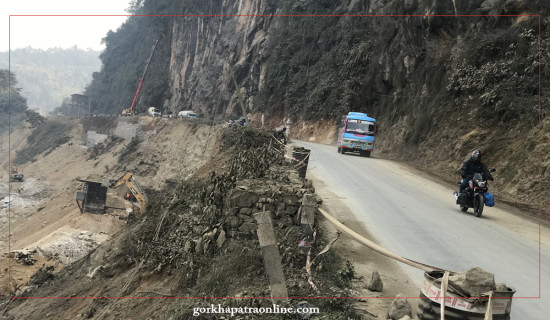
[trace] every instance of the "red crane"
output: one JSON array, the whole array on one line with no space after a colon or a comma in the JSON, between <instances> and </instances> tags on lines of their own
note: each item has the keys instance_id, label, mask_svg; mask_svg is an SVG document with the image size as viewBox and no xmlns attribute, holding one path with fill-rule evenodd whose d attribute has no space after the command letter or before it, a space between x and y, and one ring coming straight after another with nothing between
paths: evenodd
<instances>
[{"instance_id":1,"label":"red crane","mask_svg":"<svg viewBox=\"0 0 550 320\"><path fill-rule=\"evenodd\" d=\"M122 115L130 115L135 114L135 110L134 108L146 74L150 63L156 48L158 41L159 40L155 40L151 53L147 62L142 76L139 80L139 83L130 108L127 108L122 111Z\"/></svg>"}]
</instances>

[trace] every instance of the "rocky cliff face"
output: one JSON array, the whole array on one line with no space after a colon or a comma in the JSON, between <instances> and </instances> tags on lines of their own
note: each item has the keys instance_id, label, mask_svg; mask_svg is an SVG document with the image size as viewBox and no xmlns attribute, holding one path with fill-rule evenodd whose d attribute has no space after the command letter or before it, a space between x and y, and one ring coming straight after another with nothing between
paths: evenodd
<instances>
[{"instance_id":1,"label":"rocky cliff face","mask_svg":"<svg viewBox=\"0 0 550 320\"><path fill-rule=\"evenodd\" d=\"M249 114L256 125L281 125L284 118L300 125L300 131L304 136L327 125L322 137L333 137L336 120L349 111L368 112L378 119L380 131L375 154L415 162L450 180L456 179L461 162L474 149L483 149L487 165L498 168L496 190L503 190L526 203L535 203L538 196L539 122L545 124L544 114L539 112L539 69L543 83L550 78L547 66L550 56L543 54L539 57L539 28L543 38L550 36L547 25L550 20L544 1L507 0L481 0L467 1L445 0L319 0L281 1L223 0L170 2L145 0L138 2L146 15L170 14L170 17L152 18L140 24L131 19L125 29L133 37L141 36L140 27L145 26L151 39L156 32L164 35L142 92L142 101L173 111L193 109L202 117L233 118ZM122 34L108 36L104 61L121 61L108 58L116 53ZM112 70L105 66L97 81L120 78L107 73L130 69L113 64ZM145 40L138 52L132 61L143 61L150 47ZM111 96L132 96L134 87L127 86ZM540 174L544 189L546 156L543 152ZM110 94L97 89L100 101ZM548 42L542 42L541 53L549 50ZM548 103L548 97L542 92L542 106ZM550 138L542 132L541 146Z\"/></svg>"},{"instance_id":2,"label":"rocky cliff face","mask_svg":"<svg viewBox=\"0 0 550 320\"><path fill-rule=\"evenodd\" d=\"M240 1L209 1L200 13L217 16L174 17L171 21L169 92L164 105L172 109L195 108L206 114L217 113L239 114L257 111L272 112L282 108L286 114L309 118L337 118L346 111L362 109L394 120L405 109L442 109L441 104L453 108L469 103L455 100L474 100L470 105L494 105L498 112L512 118L525 110L512 110L497 102L503 99L497 88L486 88L507 78L511 84L528 82L524 85L530 99L537 94L537 77L533 73L537 68L536 17L483 17L462 15L513 15L535 13L538 5L519 0L455 1L451 0L363 1L356 0L338 1ZM320 16L310 17L302 15L389 15L447 15L435 16L384 17L378 16ZM409 139L417 140L423 132L414 131ZM433 120L417 120L430 124Z\"/></svg>"},{"instance_id":3,"label":"rocky cliff face","mask_svg":"<svg viewBox=\"0 0 550 320\"><path fill-rule=\"evenodd\" d=\"M212 14L243 16L191 17L173 20L170 70L170 96L166 103L173 109L195 108L206 116L219 115L265 114L264 118L289 118L293 120L334 121L349 111L369 112L379 119L380 131L377 150L386 156L415 162L450 180L456 178L462 161L475 148L485 151L487 165L499 168L495 189L498 196L534 205L538 196L538 151L537 134L539 122L538 93L538 76L539 64L538 39L539 17L530 15L542 14L541 23L543 35L548 33L542 1L502 0L455 1L451 0L363 1L279 1L222 1L211 8ZM542 79L548 78L548 71L543 67L547 57L543 57ZM256 123L264 120L256 115ZM409 15L387 17L379 15ZM543 180L547 172L541 170ZM549 138L543 135L542 143Z\"/></svg>"},{"instance_id":4,"label":"rocky cliff face","mask_svg":"<svg viewBox=\"0 0 550 320\"><path fill-rule=\"evenodd\" d=\"M266 59L265 44L268 32L274 17L263 16L275 14L276 8L267 1L240 0L242 1L222 1L211 7L211 14L218 17L196 17L174 18L172 25L172 34L169 85L170 96L165 103L171 110L194 109L206 116L223 113L239 115L254 109L253 104L253 95L258 92L265 67L262 62Z\"/></svg>"}]
</instances>

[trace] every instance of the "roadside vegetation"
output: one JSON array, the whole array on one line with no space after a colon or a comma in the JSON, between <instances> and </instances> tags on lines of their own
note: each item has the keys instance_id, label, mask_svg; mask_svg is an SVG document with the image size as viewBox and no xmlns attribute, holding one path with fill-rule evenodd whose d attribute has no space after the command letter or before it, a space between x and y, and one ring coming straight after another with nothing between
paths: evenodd
<instances>
[{"instance_id":1,"label":"roadside vegetation","mask_svg":"<svg viewBox=\"0 0 550 320\"><path fill-rule=\"evenodd\" d=\"M11 72L11 73L7 70L0 70L0 114L4 116L0 122L0 133L6 131L8 127L8 115L10 115L10 122L12 127L24 120L25 116L25 112L27 109L27 101L21 94L21 88L17 87L18 82L15 73Z\"/></svg>"}]
</instances>

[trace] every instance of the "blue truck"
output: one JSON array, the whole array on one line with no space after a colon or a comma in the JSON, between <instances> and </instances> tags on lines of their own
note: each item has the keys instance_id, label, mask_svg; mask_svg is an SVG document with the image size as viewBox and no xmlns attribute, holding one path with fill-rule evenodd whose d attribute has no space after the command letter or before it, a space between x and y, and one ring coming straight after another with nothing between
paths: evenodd
<instances>
[{"instance_id":1,"label":"blue truck","mask_svg":"<svg viewBox=\"0 0 550 320\"><path fill-rule=\"evenodd\" d=\"M376 119L372 118L368 114L356 112L349 112L348 114L342 117L338 132L338 153L355 152L359 152L360 155L366 157L370 157L371 153L374 149L375 138L377 129L376 124Z\"/></svg>"}]
</instances>

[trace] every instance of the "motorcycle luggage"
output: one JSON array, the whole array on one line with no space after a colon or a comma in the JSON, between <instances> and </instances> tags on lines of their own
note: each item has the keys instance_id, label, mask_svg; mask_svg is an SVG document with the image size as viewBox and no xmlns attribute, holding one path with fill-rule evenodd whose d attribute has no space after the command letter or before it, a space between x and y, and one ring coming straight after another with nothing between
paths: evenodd
<instances>
[{"instance_id":1,"label":"motorcycle luggage","mask_svg":"<svg viewBox=\"0 0 550 320\"><path fill-rule=\"evenodd\" d=\"M489 207L493 207L495 203L493 194L489 193L485 193L484 196L484 201L485 205Z\"/></svg>"},{"instance_id":2,"label":"motorcycle luggage","mask_svg":"<svg viewBox=\"0 0 550 320\"><path fill-rule=\"evenodd\" d=\"M457 204L465 206L469 205L469 201L470 195L469 191L466 189L459 194L457 199L456 202Z\"/></svg>"}]
</instances>

